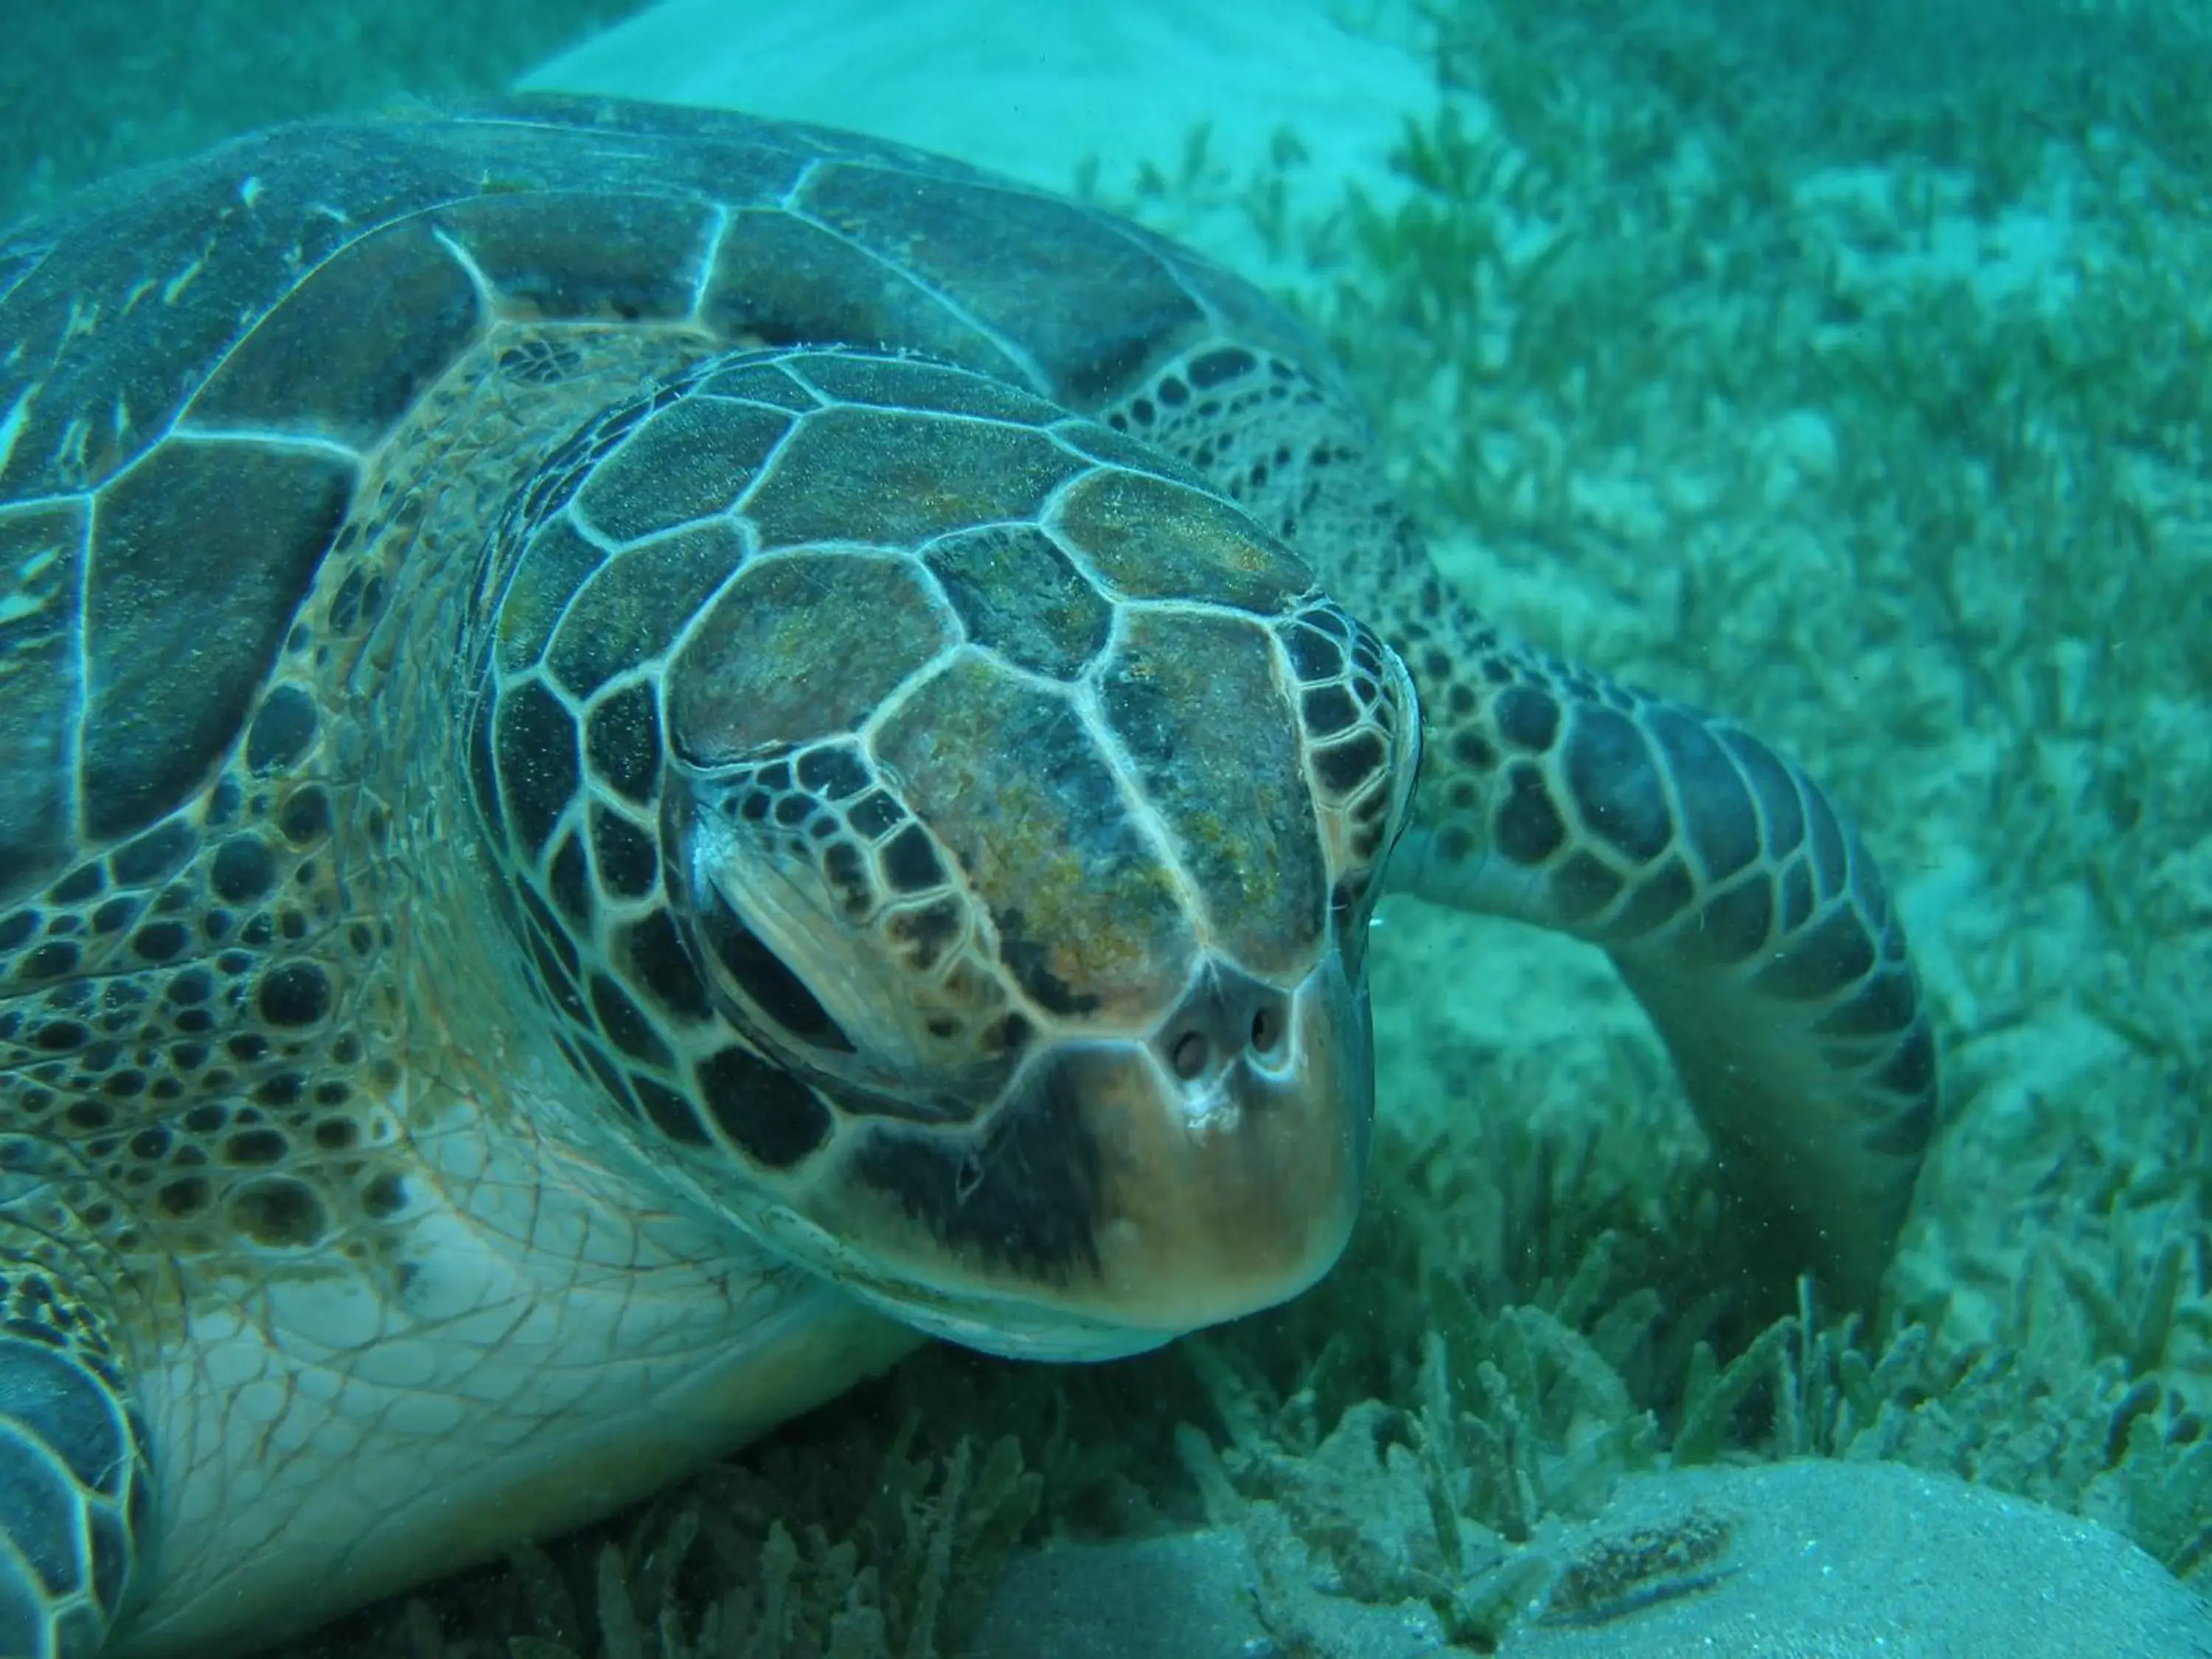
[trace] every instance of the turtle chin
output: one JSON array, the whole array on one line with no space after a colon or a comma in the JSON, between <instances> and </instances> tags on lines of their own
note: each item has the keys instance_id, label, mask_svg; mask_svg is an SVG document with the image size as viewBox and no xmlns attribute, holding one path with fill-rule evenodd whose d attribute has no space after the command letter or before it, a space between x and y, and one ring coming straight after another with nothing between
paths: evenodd
<instances>
[{"instance_id":1,"label":"turtle chin","mask_svg":"<svg viewBox=\"0 0 2212 1659\"><path fill-rule=\"evenodd\" d=\"M1370 1139L1373 1103L1371 1031L1365 989L1332 951L1292 993L1275 992L1217 963L1202 969L1176 1008L1153 1033L1124 1037L1068 1036L1037 1047L992 1111L959 1127L878 1120L855 1138L833 1172L763 1229L772 1242L898 1319L969 1346L1020 1357L1083 1360L1127 1354L1291 1298L1322 1276L1341 1252L1354 1219Z\"/></svg>"}]
</instances>

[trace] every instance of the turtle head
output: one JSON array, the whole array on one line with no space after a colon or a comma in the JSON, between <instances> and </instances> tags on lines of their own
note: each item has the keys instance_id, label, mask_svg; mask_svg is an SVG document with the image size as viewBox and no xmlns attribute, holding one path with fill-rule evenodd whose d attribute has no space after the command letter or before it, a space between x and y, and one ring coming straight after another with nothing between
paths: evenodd
<instances>
[{"instance_id":1,"label":"turtle head","mask_svg":"<svg viewBox=\"0 0 2212 1659\"><path fill-rule=\"evenodd\" d=\"M1062 1358L1126 1354L1290 1297L1327 1271L1350 1233L1370 1146L1374 1080L1363 945L1383 863L1408 813L1419 737L1411 681L1392 653L1322 594L1297 556L1193 476L1026 395L942 368L861 359L897 392L896 407L838 401L799 420L740 507L743 553L654 667L653 887L600 957L665 1060L609 1060L637 1098L623 1132L653 1135L656 1163L769 1247L922 1330L989 1351Z\"/></svg>"},{"instance_id":2,"label":"turtle head","mask_svg":"<svg viewBox=\"0 0 2212 1659\"><path fill-rule=\"evenodd\" d=\"M766 1061L728 1125L747 1180L733 1206L763 1241L923 1329L993 1351L1074 1358L1131 1352L1290 1297L1328 1269L1347 1237L1363 1178L1373 1108L1372 1049L1361 945L1379 863L1406 809L1416 717L1401 671L1383 649L1324 603L1276 624L1182 600L1126 612L1090 671L1054 684L969 641L949 640L850 734L686 774L666 794L664 839L682 925L717 1012ZM895 608L852 618L856 637L893 638L932 598L921 571L887 571ZM715 665L688 662L671 685L675 731L688 732L690 670L726 687L754 657L739 650ZM836 560L813 565L823 592L852 594L868 580ZM845 656L824 640L816 683L834 682ZM1318 696L1297 690L1300 660L1329 674Z\"/></svg>"}]
</instances>

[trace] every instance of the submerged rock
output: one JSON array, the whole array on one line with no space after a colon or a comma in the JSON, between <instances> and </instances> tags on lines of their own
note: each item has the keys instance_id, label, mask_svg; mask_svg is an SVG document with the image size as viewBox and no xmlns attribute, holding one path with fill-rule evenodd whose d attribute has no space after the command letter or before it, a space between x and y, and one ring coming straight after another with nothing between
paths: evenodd
<instances>
[{"instance_id":1,"label":"submerged rock","mask_svg":"<svg viewBox=\"0 0 2212 1659\"><path fill-rule=\"evenodd\" d=\"M1510 1568L1517 1581L1549 1582L1498 1650L1500 1659L1856 1659L1878 1653L1885 1659L2212 1659L2212 1607L2120 1535L2100 1525L1946 1476L1890 1463L1814 1462L1656 1474L1625 1480L1600 1517L1573 1528L1544 1529ZM1274 1659L1290 1650L1317 1659L1439 1659L1453 1652L1434 1613L1422 1602L1381 1609L1316 1590L1291 1597L1297 1631L1271 1630L1262 1610L1285 1611L1281 1580L1264 1588L1254 1544L1269 1549L1264 1528L1224 1528L1124 1544L1057 1547L1020 1557L1009 1567L973 1652L984 1659Z\"/></svg>"},{"instance_id":2,"label":"submerged rock","mask_svg":"<svg viewBox=\"0 0 2212 1659\"><path fill-rule=\"evenodd\" d=\"M2125 1539L2098 1524L1944 1475L1887 1463L1809 1461L1769 1466L1700 1469L1626 1480L1600 1519L1560 1536L1561 1567L1543 1611L1503 1645L1503 1659L1675 1659L1683 1655L1791 1659L1881 1654L1887 1659L2191 1659L2212 1656L2212 1608ZM1634 1570L1639 1552L1652 1570L1640 1579Z\"/></svg>"}]
</instances>

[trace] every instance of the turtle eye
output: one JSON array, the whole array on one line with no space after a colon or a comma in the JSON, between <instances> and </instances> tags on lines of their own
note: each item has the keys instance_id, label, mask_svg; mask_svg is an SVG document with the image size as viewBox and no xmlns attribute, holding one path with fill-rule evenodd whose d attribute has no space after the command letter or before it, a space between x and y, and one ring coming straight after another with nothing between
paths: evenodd
<instances>
[{"instance_id":1,"label":"turtle eye","mask_svg":"<svg viewBox=\"0 0 2212 1659\"><path fill-rule=\"evenodd\" d=\"M799 1060L854 1055L858 1049L852 1036L810 983L803 966L795 966L772 940L833 935L817 872L751 845L758 829L742 811L721 811L695 792L678 787L666 790L662 805L661 839L664 866L671 874L682 928L717 1012L737 1030L777 1054Z\"/></svg>"},{"instance_id":2,"label":"turtle eye","mask_svg":"<svg viewBox=\"0 0 2212 1659\"><path fill-rule=\"evenodd\" d=\"M1426 753L1426 720L1416 685L1401 659L1386 645L1382 647L1389 671L1389 686L1395 708L1395 737L1401 762L1392 797L1391 810L1394 824L1384 858L1395 848L1414 819L1413 805Z\"/></svg>"},{"instance_id":3,"label":"turtle eye","mask_svg":"<svg viewBox=\"0 0 2212 1659\"><path fill-rule=\"evenodd\" d=\"M986 1034L997 1028L957 1001L975 976L914 971L917 951L940 962L959 919L951 911L931 934L921 918L945 906L882 908L870 900L883 883L860 890L836 857L842 839L815 836L776 804L750 811L758 790L720 781L666 789L661 811L664 866L671 872L678 923L717 1014L778 1063L822 1083L921 1103L1004 1068L1008 1057ZM778 761L763 768L775 784L793 769Z\"/></svg>"},{"instance_id":4,"label":"turtle eye","mask_svg":"<svg viewBox=\"0 0 2212 1659\"><path fill-rule=\"evenodd\" d=\"M757 1036L758 1020L744 1017L753 1010L773 1024L774 1029L811 1047L847 1053L854 1052L853 1042L803 981L742 921L719 888L710 879L696 884L694 909L696 933L723 974L709 975L709 983L720 992L726 1016ZM730 988L735 988L750 1008L728 1006Z\"/></svg>"}]
</instances>

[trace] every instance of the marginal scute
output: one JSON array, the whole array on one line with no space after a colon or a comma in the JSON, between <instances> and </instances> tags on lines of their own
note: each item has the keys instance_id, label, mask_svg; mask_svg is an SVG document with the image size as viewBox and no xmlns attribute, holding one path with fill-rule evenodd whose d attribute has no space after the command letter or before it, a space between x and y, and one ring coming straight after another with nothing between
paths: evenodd
<instances>
[{"instance_id":1,"label":"marginal scute","mask_svg":"<svg viewBox=\"0 0 2212 1659\"><path fill-rule=\"evenodd\" d=\"M477 291L468 275L419 219L393 225L347 245L307 274L232 349L184 413L189 427L265 430L327 438L363 451L380 441L429 383L447 368L484 326Z\"/></svg>"},{"instance_id":2,"label":"marginal scute","mask_svg":"<svg viewBox=\"0 0 2212 1659\"><path fill-rule=\"evenodd\" d=\"M437 228L459 244L495 289L502 314L566 319L673 320L689 312L714 216L703 203L614 192L551 191L488 195L445 206L434 216Z\"/></svg>"},{"instance_id":3,"label":"marginal scute","mask_svg":"<svg viewBox=\"0 0 2212 1659\"><path fill-rule=\"evenodd\" d=\"M52 364L0 465L0 493L34 498L99 486L144 453L256 318L289 289L302 268L312 268L360 234L362 221L301 213L296 197L339 182L291 165L283 170L298 181L289 195L248 210L238 199L243 172L219 162L178 171L155 190L118 197L108 209L62 226L50 254L7 295L0 334L21 342L24 350L11 362L0 362L0 409L12 406L22 388L15 365ZM97 350L66 349L96 297ZM112 413L90 425L84 443L70 441L69 426L94 407ZM125 304L131 289L151 278L148 303Z\"/></svg>"},{"instance_id":4,"label":"marginal scute","mask_svg":"<svg viewBox=\"0 0 2212 1659\"><path fill-rule=\"evenodd\" d=\"M1205 477L1176 456L1133 438L1110 426L1098 424L1088 420L1062 420L1053 430L1060 441L1102 464L1130 471L1152 472L1194 488L1206 489Z\"/></svg>"},{"instance_id":5,"label":"marginal scute","mask_svg":"<svg viewBox=\"0 0 2212 1659\"><path fill-rule=\"evenodd\" d=\"M602 133L608 142L588 143L591 176L600 188L647 194L684 190L736 201L773 201L787 194L814 146L798 133L787 136L769 124L732 118L721 112L680 107L658 108L649 126L637 121L635 106L598 98L536 94L502 101L465 123L428 121L419 128L422 137L447 140L461 158L476 162L481 179L495 180L497 190L526 195L558 187L573 175L569 155L577 133Z\"/></svg>"},{"instance_id":6,"label":"marginal scute","mask_svg":"<svg viewBox=\"0 0 2212 1659\"><path fill-rule=\"evenodd\" d=\"M149 824L207 779L235 737L347 507L356 481L352 466L324 453L178 441L163 445L109 490L101 506L87 592L86 648L92 672L86 717L84 790L88 832L104 840ZM183 615L193 617L191 651L161 647L157 635Z\"/></svg>"},{"instance_id":7,"label":"marginal scute","mask_svg":"<svg viewBox=\"0 0 2212 1659\"><path fill-rule=\"evenodd\" d=\"M9 573L7 615L0 620L0 702L9 712L0 726L0 901L20 895L59 869L70 854L75 811L73 781L79 600L88 511L81 502L59 502L0 512L0 570Z\"/></svg>"},{"instance_id":8,"label":"marginal scute","mask_svg":"<svg viewBox=\"0 0 2212 1659\"><path fill-rule=\"evenodd\" d=\"M898 341L910 348L1003 378L1021 380L1020 367L1004 348L952 312L899 268L816 224L779 210L744 210L732 213L700 310L700 320L721 337L783 345L845 339Z\"/></svg>"},{"instance_id":9,"label":"marginal scute","mask_svg":"<svg viewBox=\"0 0 2212 1659\"><path fill-rule=\"evenodd\" d=\"M832 165L817 169L801 194L800 204L829 224L869 245L898 246L903 264L983 324L1021 344L1073 404L1081 406L1137 378L1146 363L1205 323L1205 313L1161 257L1138 236L1103 219L1071 211L1066 203L994 183L939 179L932 185L928 216L917 222L911 176L873 165ZM1053 306L1037 304L1040 292L1058 296Z\"/></svg>"},{"instance_id":10,"label":"marginal scute","mask_svg":"<svg viewBox=\"0 0 2212 1659\"><path fill-rule=\"evenodd\" d=\"M864 555L817 551L755 560L733 579L695 628L668 671L665 699L674 748L695 764L722 763L854 730L901 682L952 642L952 629L921 574L903 562Z\"/></svg>"}]
</instances>

